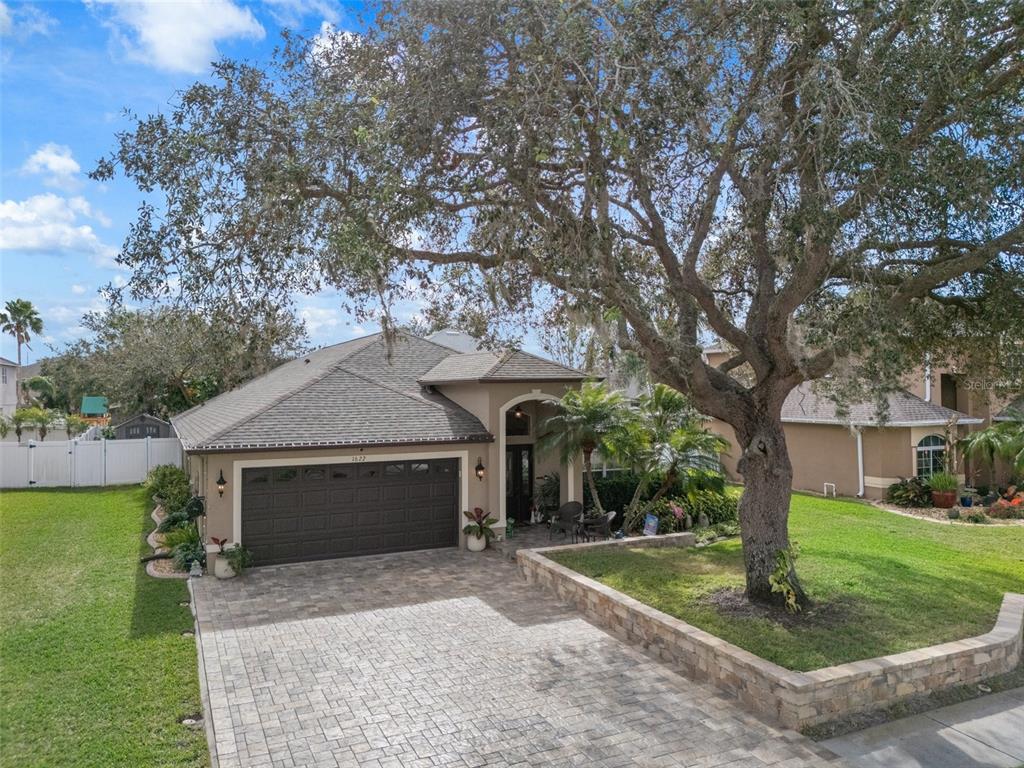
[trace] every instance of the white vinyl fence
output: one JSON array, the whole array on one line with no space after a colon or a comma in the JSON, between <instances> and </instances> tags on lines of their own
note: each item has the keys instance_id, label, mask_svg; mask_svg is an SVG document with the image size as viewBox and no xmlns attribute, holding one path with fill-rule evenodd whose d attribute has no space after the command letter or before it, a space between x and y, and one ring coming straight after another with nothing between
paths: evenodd
<instances>
[{"instance_id":1,"label":"white vinyl fence","mask_svg":"<svg viewBox=\"0 0 1024 768\"><path fill-rule=\"evenodd\" d=\"M163 464L183 465L183 453L180 441L176 438L145 438L122 440L85 440L14 443L0 443L0 488L101 486L142 482L153 467Z\"/></svg>"}]
</instances>

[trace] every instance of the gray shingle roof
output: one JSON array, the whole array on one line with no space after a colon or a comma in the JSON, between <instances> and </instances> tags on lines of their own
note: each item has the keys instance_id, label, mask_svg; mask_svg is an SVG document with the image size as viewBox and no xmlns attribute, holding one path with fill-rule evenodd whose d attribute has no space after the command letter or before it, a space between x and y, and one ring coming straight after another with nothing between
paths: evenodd
<instances>
[{"instance_id":1,"label":"gray shingle roof","mask_svg":"<svg viewBox=\"0 0 1024 768\"><path fill-rule=\"evenodd\" d=\"M863 426L880 425L877 405L873 402L852 403L849 407L847 416L839 417L835 403L814 391L808 382L793 390L785 400L782 411L782 421ZM980 424L982 420L926 401L903 390L897 390L886 396L888 406L885 426L937 426L946 424L955 419L958 424Z\"/></svg>"},{"instance_id":2,"label":"gray shingle roof","mask_svg":"<svg viewBox=\"0 0 1024 768\"><path fill-rule=\"evenodd\" d=\"M462 382L545 381L581 381L589 377L585 373L519 350L510 350L503 353L484 351L450 356L441 361L419 379L422 384L437 384Z\"/></svg>"},{"instance_id":3,"label":"gray shingle roof","mask_svg":"<svg viewBox=\"0 0 1024 768\"><path fill-rule=\"evenodd\" d=\"M1011 412L1024 413L1024 394L1010 403L993 417L993 421L1009 421L1012 419Z\"/></svg>"},{"instance_id":4,"label":"gray shingle roof","mask_svg":"<svg viewBox=\"0 0 1024 768\"><path fill-rule=\"evenodd\" d=\"M232 450L261 448L488 441L493 439L477 418L441 395L423 392L417 378L452 353L449 348L403 333L396 338L389 352L380 333L322 349L284 364L250 382L171 419L187 450Z\"/></svg>"}]
</instances>

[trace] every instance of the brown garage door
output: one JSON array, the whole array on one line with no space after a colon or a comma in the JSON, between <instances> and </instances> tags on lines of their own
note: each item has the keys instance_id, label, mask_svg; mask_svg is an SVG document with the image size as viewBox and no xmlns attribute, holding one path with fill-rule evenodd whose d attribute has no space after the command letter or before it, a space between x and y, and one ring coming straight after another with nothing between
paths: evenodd
<instances>
[{"instance_id":1,"label":"brown garage door","mask_svg":"<svg viewBox=\"0 0 1024 768\"><path fill-rule=\"evenodd\" d=\"M456 459L290 466L244 469L242 477L242 541L253 552L255 565L260 565L455 546L458 541L458 464Z\"/></svg>"}]
</instances>

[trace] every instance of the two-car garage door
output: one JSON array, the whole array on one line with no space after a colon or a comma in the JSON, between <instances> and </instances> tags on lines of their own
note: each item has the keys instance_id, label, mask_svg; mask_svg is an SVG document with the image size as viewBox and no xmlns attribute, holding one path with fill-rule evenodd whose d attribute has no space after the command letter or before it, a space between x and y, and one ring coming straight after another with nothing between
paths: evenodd
<instances>
[{"instance_id":1,"label":"two-car garage door","mask_svg":"<svg viewBox=\"0 0 1024 768\"><path fill-rule=\"evenodd\" d=\"M260 565L455 546L458 542L458 462L454 459L361 462L242 469L242 540L254 554L254 564Z\"/></svg>"}]
</instances>

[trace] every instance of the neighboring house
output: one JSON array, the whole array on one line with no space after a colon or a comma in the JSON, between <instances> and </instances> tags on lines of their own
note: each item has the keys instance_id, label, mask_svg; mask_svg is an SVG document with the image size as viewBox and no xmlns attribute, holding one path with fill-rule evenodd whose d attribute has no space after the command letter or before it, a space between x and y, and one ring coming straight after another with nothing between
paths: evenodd
<instances>
[{"instance_id":1,"label":"neighboring house","mask_svg":"<svg viewBox=\"0 0 1024 768\"><path fill-rule=\"evenodd\" d=\"M116 439L139 439L148 437L157 438L167 438L176 436L170 423L149 414L138 414L113 427Z\"/></svg>"},{"instance_id":2,"label":"neighboring house","mask_svg":"<svg viewBox=\"0 0 1024 768\"><path fill-rule=\"evenodd\" d=\"M18 407L18 378L19 368L16 362L0 357L0 414L10 417Z\"/></svg>"},{"instance_id":3,"label":"neighboring house","mask_svg":"<svg viewBox=\"0 0 1024 768\"><path fill-rule=\"evenodd\" d=\"M449 348L460 353L469 353L482 351L482 346L480 340L460 330L450 328L446 328L435 332L425 337L428 340Z\"/></svg>"},{"instance_id":4,"label":"neighboring house","mask_svg":"<svg viewBox=\"0 0 1024 768\"><path fill-rule=\"evenodd\" d=\"M520 351L460 353L428 340L400 332L389 349L380 333L318 350L171 418L186 451L193 485L206 500L206 536L241 543L253 551L257 564L268 564L462 545L462 511L480 506L497 519L496 531L503 532L507 517L528 522L535 477L560 471L562 501L581 498L581 461L564 467L556 456L539 455L534 448L538 424L552 412L546 402L580 386L586 374Z\"/></svg>"},{"instance_id":5,"label":"neighboring house","mask_svg":"<svg viewBox=\"0 0 1024 768\"><path fill-rule=\"evenodd\" d=\"M109 424L109 411L108 398L101 396L83 396L80 408L80 415L92 424L103 426Z\"/></svg>"},{"instance_id":6,"label":"neighboring house","mask_svg":"<svg viewBox=\"0 0 1024 768\"><path fill-rule=\"evenodd\" d=\"M884 497L887 487L900 479L916 475L928 476L944 468L947 448L947 433L954 438L986 424L989 414L979 415L980 405L972 405L968 392L958 387L949 374L928 370L914 386L888 394L887 421L880 425L875 403L853 403L845 416L840 416L833 402L815 393L809 382L790 393L783 406L782 417L794 476L793 489L879 499ZM729 476L739 480L737 465L741 452L732 427L713 418L707 426L730 441L731 447L723 462ZM709 363L717 366L731 355L728 351L714 348L704 350ZM960 474L964 476L964 462L960 461Z\"/></svg>"}]
</instances>

